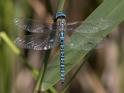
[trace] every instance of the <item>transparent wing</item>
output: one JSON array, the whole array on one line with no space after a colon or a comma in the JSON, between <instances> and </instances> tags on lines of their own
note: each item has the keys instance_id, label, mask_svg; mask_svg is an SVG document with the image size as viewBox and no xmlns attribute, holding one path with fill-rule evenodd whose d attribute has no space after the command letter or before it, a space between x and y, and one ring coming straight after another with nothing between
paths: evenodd
<instances>
[{"instance_id":1,"label":"transparent wing","mask_svg":"<svg viewBox=\"0 0 124 93\"><path fill-rule=\"evenodd\" d=\"M45 23L41 21L29 19L30 18L15 18L14 21L15 25L19 28L26 31L36 33L45 33L43 32L47 33L50 32L55 28L56 30L56 24L53 24L53 22ZM81 23L81 21L77 21L75 22L71 22L67 24L67 30L70 31L71 31L77 28Z\"/></svg>"},{"instance_id":2,"label":"transparent wing","mask_svg":"<svg viewBox=\"0 0 124 93\"><path fill-rule=\"evenodd\" d=\"M76 29L79 25L80 27L80 24L83 22L81 21L74 21L76 22L71 22L67 23L66 28L66 29L65 33L70 36L71 34L72 36L73 31L74 33Z\"/></svg>"},{"instance_id":3,"label":"transparent wing","mask_svg":"<svg viewBox=\"0 0 124 93\"><path fill-rule=\"evenodd\" d=\"M89 50L96 46L97 46L98 42L99 44L102 39L103 41L103 35L102 37L101 31L105 31L107 29L111 27L114 22L115 21L103 18L101 18L97 20L92 20L87 22L83 22L82 21L81 26L79 26L73 34L75 35L72 35L71 39L68 40L67 45L68 46L71 48L76 49ZM73 29L69 30L67 28L67 32L73 32ZM74 27L73 26L74 24L72 24L68 26ZM100 34L97 33L100 32ZM98 34L93 34L96 33Z\"/></svg>"},{"instance_id":4,"label":"transparent wing","mask_svg":"<svg viewBox=\"0 0 124 93\"><path fill-rule=\"evenodd\" d=\"M19 28L26 31L36 33L45 33L43 32L47 33L51 32L53 29L53 23L52 22L46 23L39 20L40 21L36 20L21 18L15 18L14 21L15 25ZM54 26L55 28L55 25Z\"/></svg>"},{"instance_id":5,"label":"transparent wing","mask_svg":"<svg viewBox=\"0 0 124 93\"><path fill-rule=\"evenodd\" d=\"M99 31L100 31L101 27L100 29L98 25L97 26L90 22L84 22L79 21L75 22L67 24L67 28L66 31L67 35L72 35L72 33L76 34L74 33L80 34L78 33L82 34L95 33ZM79 26L82 25L81 27ZM76 28L77 28L77 29L76 30Z\"/></svg>"},{"instance_id":6,"label":"transparent wing","mask_svg":"<svg viewBox=\"0 0 124 93\"><path fill-rule=\"evenodd\" d=\"M74 30L83 22L81 21L74 21L76 22L71 22L67 23L67 30L70 31Z\"/></svg>"},{"instance_id":7,"label":"transparent wing","mask_svg":"<svg viewBox=\"0 0 124 93\"><path fill-rule=\"evenodd\" d=\"M109 38L104 38L103 40L103 37L97 36L88 36L84 34L79 33L75 33L75 34L74 38L72 35L72 38L68 40L67 39L66 46L68 47L75 50L79 50L88 51L94 48L99 49L104 47L105 43L109 41L111 39Z\"/></svg>"},{"instance_id":8,"label":"transparent wing","mask_svg":"<svg viewBox=\"0 0 124 93\"><path fill-rule=\"evenodd\" d=\"M78 28L78 32L87 33L94 33L100 31L102 31L106 29L111 26L111 25L113 22L112 20L104 18L100 18L96 20L95 18L95 20L93 19L89 21L85 22L78 21L67 23L67 27L66 29L67 31L65 32L70 33L74 32L74 31L80 24L84 25ZM54 24L52 23L54 22L45 23L41 21L32 20L32 19L19 18L15 18L14 23L15 21L15 23L18 27L19 28L23 30L25 30L31 32L37 33L41 33L45 32L46 33L50 32L55 29L56 29L56 26L58 25Z\"/></svg>"},{"instance_id":9,"label":"transparent wing","mask_svg":"<svg viewBox=\"0 0 124 93\"><path fill-rule=\"evenodd\" d=\"M67 33L75 32L74 31L78 26L78 30L77 28L76 32L85 33L94 33L102 31L110 27L110 25L111 27L114 21L109 19L103 18L98 18L100 19L95 20L97 19L93 19L89 21L85 22L78 21L76 22L68 23L67 26ZM79 26L82 25L81 27Z\"/></svg>"},{"instance_id":10,"label":"transparent wing","mask_svg":"<svg viewBox=\"0 0 124 93\"><path fill-rule=\"evenodd\" d=\"M103 39L101 37L97 37L93 36L95 37L87 36L84 34L79 33L75 33L74 37L73 35L71 39L67 40L67 41L66 45L70 48L78 50L85 50L86 51L92 49L92 48L97 46L97 44ZM83 39L82 40L82 38L83 38Z\"/></svg>"},{"instance_id":11,"label":"transparent wing","mask_svg":"<svg viewBox=\"0 0 124 93\"><path fill-rule=\"evenodd\" d=\"M39 50L47 50L53 48L59 44L57 43L59 43L57 39L49 37L50 36L44 35L26 35L22 37L17 37L15 41L15 44L19 47L28 49Z\"/></svg>"}]
</instances>

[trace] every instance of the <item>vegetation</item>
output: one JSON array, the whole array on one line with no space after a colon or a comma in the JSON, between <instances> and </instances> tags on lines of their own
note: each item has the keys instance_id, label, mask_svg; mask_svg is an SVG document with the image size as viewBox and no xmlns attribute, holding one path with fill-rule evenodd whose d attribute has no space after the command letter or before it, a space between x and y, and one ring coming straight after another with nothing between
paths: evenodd
<instances>
[{"instance_id":1,"label":"vegetation","mask_svg":"<svg viewBox=\"0 0 124 93\"><path fill-rule=\"evenodd\" d=\"M101 0L91 1L93 0L86 0L82 1L82 0L77 1L73 0L69 1L62 0L58 0L58 2L54 1L40 1L36 0L35 2L32 0L24 1L0 0L0 12L1 10L0 17L0 93L38 93L42 91L46 93L75 93L75 91L81 93L122 93L124 92L123 88L124 82L122 71L123 73L123 60L124 62L123 55L124 51L123 46L123 24L119 27L118 26L124 19L124 0L105 0L101 2ZM13 42L15 38L19 35L24 34L29 34L19 31L18 30L12 21L15 17L21 16L25 17L29 17L33 19L40 19L42 20L45 15L46 20L52 19L52 15L57 11L64 11L67 15L67 21L71 21L84 20L80 26L76 28L76 33L74 33L70 36L65 45L65 66L66 80L63 86L58 82L60 78L59 75L59 50L55 49L46 51L36 51L20 49L15 46ZM110 40L106 40L102 43L106 45L101 48L95 49L95 48L103 39L108 36ZM69 43L72 43L77 46L76 48L70 47ZM85 25L84 23L92 23L94 26L89 25ZM115 31L115 28L120 28L119 29Z\"/></svg>"}]
</instances>

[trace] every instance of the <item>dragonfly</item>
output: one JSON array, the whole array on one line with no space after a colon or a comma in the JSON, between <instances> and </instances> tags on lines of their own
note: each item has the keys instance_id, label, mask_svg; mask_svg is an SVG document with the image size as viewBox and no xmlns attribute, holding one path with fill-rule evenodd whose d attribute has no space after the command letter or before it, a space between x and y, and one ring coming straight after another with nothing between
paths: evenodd
<instances>
[{"instance_id":1,"label":"dragonfly","mask_svg":"<svg viewBox=\"0 0 124 93\"><path fill-rule=\"evenodd\" d=\"M96 32L101 31L107 28L111 25L111 22L106 21L101 19L102 22L99 23L98 26L96 26L93 24L89 22L90 23L83 23L80 21L73 22L69 23L66 23L66 15L62 12L57 12L54 18L54 19L53 23L43 23L39 21L27 20L28 22L28 24L22 24L22 23L24 19L22 18L15 18L15 23L18 27L19 28L26 31L31 32L36 34L34 34L21 36L16 38L15 43L18 47L29 49L38 50L48 50L53 48L59 45L60 49L60 79L62 84L64 84L65 78L65 72L64 57L65 53L64 55L65 35L68 34L73 33L78 26L82 23L84 26L84 28L81 28L82 30L85 29L84 32L80 32L80 28L77 32L77 38L84 37L91 40L90 44L94 44L94 41L96 42L99 38L97 38L93 41L92 38L87 37L86 36L86 33L92 33ZM77 40L77 42L75 39L74 43L73 41L68 42L69 47L78 49L84 47L86 47L79 44L75 44L75 42L78 43L78 42L80 43L81 42ZM88 48L87 46L86 49ZM31 23L33 24L30 24Z\"/></svg>"},{"instance_id":2,"label":"dragonfly","mask_svg":"<svg viewBox=\"0 0 124 93\"><path fill-rule=\"evenodd\" d=\"M68 32L69 31L71 31L73 26L73 29L82 22L76 22L68 24L66 24L66 15L64 13L60 12L57 12L55 16L54 23L46 23L48 24L43 23L36 21L38 22L32 22L35 24L21 24L24 19L22 18L15 18L15 24L20 28L26 31L36 33L32 35L26 35L21 37L17 37L15 41L15 44L20 47L23 48L37 50L48 50L52 48L54 48L54 47L59 45L60 47L60 79L62 84L64 84L64 72L65 74L64 68L65 70L64 63L64 33L67 27ZM33 20L28 19L29 23Z\"/></svg>"}]
</instances>

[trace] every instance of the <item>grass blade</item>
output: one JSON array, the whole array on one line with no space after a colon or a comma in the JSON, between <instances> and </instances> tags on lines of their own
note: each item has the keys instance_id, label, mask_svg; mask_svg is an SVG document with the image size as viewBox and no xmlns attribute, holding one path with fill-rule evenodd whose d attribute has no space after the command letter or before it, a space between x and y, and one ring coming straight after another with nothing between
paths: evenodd
<instances>
[{"instance_id":1,"label":"grass blade","mask_svg":"<svg viewBox=\"0 0 124 93\"><path fill-rule=\"evenodd\" d=\"M72 49L69 47L68 48L68 44L66 44L65 49L65 68L66 74L76 65L80 63L83 58L85 58L85 57L89 51L91 51L103 38L111 32L113 28L119 24L120 22L124 20L124 7L123 9L124 4L124 0L119 0L121 1L115 0L104 0L104 1L88 18L84 21L87 22L91 21L99 28L100 28L96 21L100 19L105 19L112 20L112 21L111 25L101 31L101 29L98 31L94 33L85 33L86 36L91 38L93 39L92 43L90 40L92 39L86 39L86 37L81 37L78 39L81 43L81 45L85 45L85 47L81 49L78 50ZM52 61L48 66L46 73L44 77L43 82L41 88L41 90L45 91L55 84L60 79L59 74L59 52L58 54ZM85 28L83 24L78 28L75 30L80 31L83 35L83 31L88 29L83 29ZM70 39L72 42L76 37L76 36L74 33ZM96 43L96 39L97 35L99 38ZM78 42L74 44L78 44L80 42ZM86 49L84 48L89 47ZM83 41L84 39L85 41L85 42ZM103 24L102 26L104 26ZM106 7L107 6L109 7Z\"/></svg>"}]
</instances>

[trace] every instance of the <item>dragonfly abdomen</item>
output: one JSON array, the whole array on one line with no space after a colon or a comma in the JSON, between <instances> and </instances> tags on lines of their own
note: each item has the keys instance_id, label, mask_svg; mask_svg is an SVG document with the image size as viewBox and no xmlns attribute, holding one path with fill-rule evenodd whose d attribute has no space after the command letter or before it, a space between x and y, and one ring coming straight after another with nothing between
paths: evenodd
<instances>
[{"instance_id":1,"label":"dragonfly abdomen","mask_svg":"<svg viewBox=\"0 0 124 93\"><path fill-rule=\"evenodd\" d=\"M64 72L65 74L64 68L65 70L64 65L64 31L61 31L59 35L60 35L60 74L61 78L60 76L61 82L63 85L64 83Z\"/></svg>"}]
</instances>

